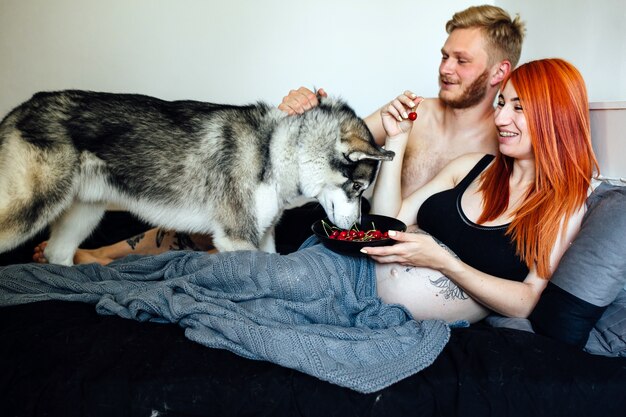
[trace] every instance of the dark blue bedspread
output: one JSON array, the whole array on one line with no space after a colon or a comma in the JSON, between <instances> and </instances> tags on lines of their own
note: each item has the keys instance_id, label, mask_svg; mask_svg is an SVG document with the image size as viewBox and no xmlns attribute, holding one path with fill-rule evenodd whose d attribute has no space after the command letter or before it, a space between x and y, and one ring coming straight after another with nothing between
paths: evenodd
<instances>
[{"instance_id":1,"label":"dark blue bedspread","mask_svg":"<svg viewBox=\"0 0 626 417\"><path fill-rule=\"evenodd\" d=\"M93 264L70 267L32 264L12 265L0 269L0 307L49 300L63 300L93 303L100 314L115 315L140 321L172 322L184 327L186 337L205 346L227 349L247 358L270 361L364 393L377 391L429 366L441 352L449 338L449 327L442 321L414 321L403 307L383 303L376 295L376 282L371 261L364 258L339 256L320 245L313 245L294 254L283 256L258 252L236 252L208 255L203 253L173 252L154 257L128 258L105 267Z\"/></svg>"}]
</instances>

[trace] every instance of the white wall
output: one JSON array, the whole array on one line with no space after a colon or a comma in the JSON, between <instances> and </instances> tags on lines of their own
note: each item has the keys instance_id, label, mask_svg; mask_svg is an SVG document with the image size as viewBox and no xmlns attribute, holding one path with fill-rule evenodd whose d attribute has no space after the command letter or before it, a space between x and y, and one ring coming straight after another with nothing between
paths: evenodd
<instances>
[{"instance_id":1,"label":"white wall","mask_svg":"<svg viewBox=\"0 0 626 417\"><path fill-rule=\"evenodd\" d=\"M590 112L591 132L594 151L600 166L600 175L622 185L626 185L626 141L624 141L626 129L626 101L621 102L614 101L610 102L600 102L592 103Z\"/></svg>"},{"instance_id":2,"label":"white wall","mask_svg":"<svg viewBox=\"0 0 626 417\"><path fill-rule=\"evenodd\" d=\"M341 0L302 0L290 2L282 0L106 0L0 0L0 111L2 115L36 91L72 88L152 94L166 99L184 98L240 104L262 99L276 104L289 89L302 85L322 87L347 99L361 115L366 115L408 87L420 94L431 96L437 93L436 72L445 35L444 25L454 12L482 2L455 0L441 2L406 0L383 1ZM522 60L556 55L570 60L580 68L587 80L591 101L626 101L626 26L619 24L626 20L625 0L497 0L483 2L500 5L512 13L519 12L529 27Z\"/></svg>"},{"instance_id":3,"label":"white wall","mask_svg":"<svg viewBox=\"0 0 626 417\"><path fill-rule=\"evenodd\" d=\"M512 12L519 12L527 23L527 35L523 49L522 61L548 57L561 57L573 63L581 72L585 79L591 104L591 127L594 149L600 165L601 174L606 177L619 180L626 177L626 145L624 133L626 129L626 27L623 23L626 19L626 2L622 0L497 0L496 4Z\"/></svg>"},{"instance_id":4,"label":"white wall","mask_svg":"<svg viewBox=\"0 0 626 417\"><path fill-rule=\"evenodd\" d=\"M527 34L522 53L522 62L537 58L558 57L568 60L578 68L586 81L590 102L626 101L626 14L626 0L496 0L494 3L510 12L518 12L527 23Z\"/></svg>"},{"instance_id":5,"label":"white wall","mask_svg":"<svg viewBox=\"0 0 626 417\"><path fill-rule=\"evenodd\" d=\"M479 3L497 4L513 14L520 13L528 28L521 61L545 57L562 57L576 64L586 79L591 102L626 102L626 24L626 7L623 0L512 0L481 1L355 0L219 0L0 0L0 117L37 91L73 88L149 94L166 99L189 99L238 104L261 100L277 104L290 89L301 85L324 87L330 92L344 97L363 117L407 88L429 97L437 94L437 70L441 48L446 36L444 25L454 12ZM620 140L616 131L607 139L596 132L608 130L594 128L594 140L616 160L626 161L626 149L618 156L602 142ZM626 174L626 167L615 168L611 162L610 171Z\"/></svg>"},{"instance_id":6,"label":"white wall","mask_svg":"<svg viewBox=\"0 0 626 417\"><path fill-rule=\"evenodd\" d=\"M446 36L444 25L454 12L468 7L472 1L452 0L437 2L408 0L380 1L343 0L302 0L290 2L283 0L206 0L0 0L0 111L2 115L37 91L72 88L151 94L166 99L196 99L215 102L241 104L261 99L277 105L289 89L302 85L322 87L348 100L359 114L366 115L408 87L425 96L437 93L437 68L441 48Z\"/></svg>"}]
</instances>

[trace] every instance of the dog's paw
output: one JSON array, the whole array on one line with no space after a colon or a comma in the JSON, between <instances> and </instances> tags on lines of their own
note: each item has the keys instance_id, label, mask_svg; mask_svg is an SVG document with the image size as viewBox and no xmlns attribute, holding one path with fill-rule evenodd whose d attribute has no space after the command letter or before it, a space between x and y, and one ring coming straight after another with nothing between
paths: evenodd
<instances>
[{"instance_id":1,"label":"dog's paw","mask_svg":"<svg viewBox=\"0 0 626 417\"><path fill-rule=\"evenodd\" d=\"M56 248L48 244L45 247L42 253L44 261L39 263L47 263L68 266L73 266L74 251L69 251L63 247L62 250L55 250Z\"/></svg>"}]
</instances>

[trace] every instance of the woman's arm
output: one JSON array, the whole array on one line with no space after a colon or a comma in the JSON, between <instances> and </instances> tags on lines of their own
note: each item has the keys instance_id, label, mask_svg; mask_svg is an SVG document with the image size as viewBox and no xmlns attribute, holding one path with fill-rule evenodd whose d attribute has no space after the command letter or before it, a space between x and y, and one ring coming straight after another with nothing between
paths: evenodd
<instances>
[{"instance_id":1,"label":"woman's arm","mask_svg":"<svg viewBox=\"0 0 626 417\"><path fill-rule=\"evenodd\" d=\"M365 248L365 252L378 262L383 263L397 262L406 265L426 267L438 270L451 280L475 300L491 310L508 317L527 317L533 310L547 284L548 280L538 276L533 268L522 282L514 281L484 273L470 266L454 256L436 242L431 236L423 234L402 233L398 232L392 238L399 242L394 246ZM580 224L585 211L585 207L581 207L562 228L562 232L554 246L551 255L552 273L556 267L563 254L580 229Z\"/></svg>"},{"instance_id":2,"label":"woman's arm","mask_svg":"<svg viewBox=\"0 0 626 417\"><path fill-rule=\"evenodd\" d=\"M390 216L399 218L406 223L406 219L398 217L403 205L401 190L401 177L404 155L413 123L408 118L408 110L417 108L422 99L407 91L380 109L378 119L385 136L384 145L385 149L395 152L393 160L383 162L377 176L372 198L372 213Z\"/></svg>"},{"instance_id":3,"label":"woman's arm","mask_svg":"<svg viewBox=\"0 0 626 417\"><path fill-rule=\"evenodd\" d=\"M391 161L383 161L377 176L372 196L372 200L371 213L395 217L407 223L406 219L398 217L403 203L401 192L401 176L405 150L408 139L408 132L392 137L387 137L385 143L385 149L393 151L395 155ZM408 223L413 224L414 220Z\"/></svg>"},{"instance_id":4,"label":"woman's arm","mask_svg":"<svg viewBox=\"0 0 626 417\"><path fill-rule=\"evenodd\" d=\"M526 318L531 313L538 301L541 294L547 285L548 280L539 277L533 268L522 282L497 277L481 272L456 258L442 263L437 269L458 285L473 299L490 309L504 316Z\"/></svg>"},{"instance_id":5,"label":"woman's arm","mask_svg":"<svg viewBox=\"0 0 626 417\"><path fill-rule=\"evenodd\" d=\"M399 242L392 246L364 248L365 252L378 262L383 263L391 263L395 262L405 265L420 267L426 267L438 270L458 286L473 299L488 308L508 317L525 317L531 312L548 280L540 279L532 271L523 282L518 282L496 277L482 272L470 266L457 258L440 245L428 234L397 233L391 237Z\"/></svg>"},{"instance_id":6,"label":"woman's arm","mask_svg":"<svg viewBox=\"0 0 626 417\"><path fill-rule=\"evenodd\" d=\"M368 128L373 136L376 143L380 146L384 146L387 135L384 128L381 116L382 107L363 119Z\"/></svg>"}]
</instances>

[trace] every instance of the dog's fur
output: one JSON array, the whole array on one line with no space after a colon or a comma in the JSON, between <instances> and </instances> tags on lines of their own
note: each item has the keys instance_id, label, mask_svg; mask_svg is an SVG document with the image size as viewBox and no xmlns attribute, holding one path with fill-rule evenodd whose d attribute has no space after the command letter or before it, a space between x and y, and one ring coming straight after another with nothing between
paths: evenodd
<instances>
[{"instance_id":1,"label":"dog's fur","mask_svg":"<svg viewBox=\"0 0 626 417\"><path fill-rule=\"evenodd\" d=\"M245 106L233 106L191 101L163 101L149 96L75 91L62 91L37 94L11 112L0 124L0 253L12 249L48 225L51 232L45 255L51 263L70 265L76 249L98 224L106 208L111 204L128 210L149 223L183 232L212 234L218 250L259 249L274 251L273 228L286 205L303 198L317 198L333 223L347 229L359 218L361 194L374 180L379 161L393 159L393 153L376 146L366 126L344 102L324 98L318 107L299 116L287 116L277 109L262 103Z\"/></svg>"}]
</instances>

